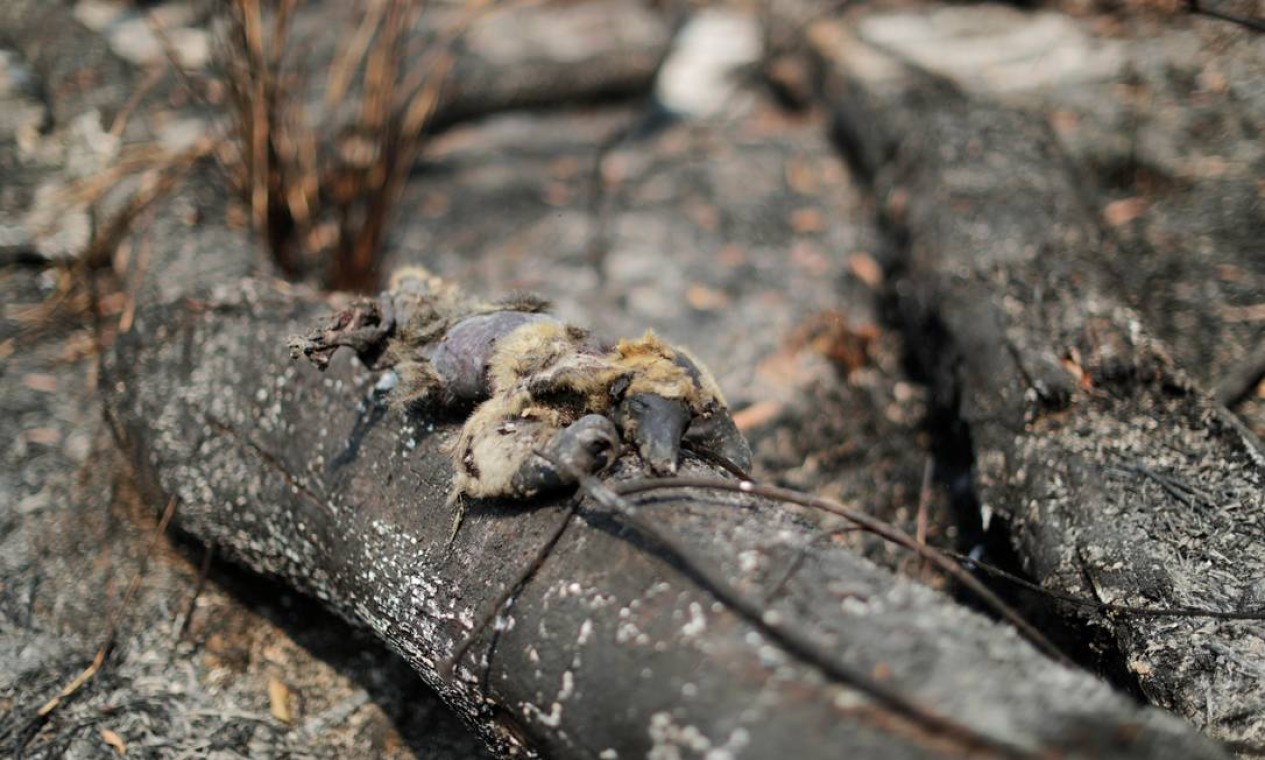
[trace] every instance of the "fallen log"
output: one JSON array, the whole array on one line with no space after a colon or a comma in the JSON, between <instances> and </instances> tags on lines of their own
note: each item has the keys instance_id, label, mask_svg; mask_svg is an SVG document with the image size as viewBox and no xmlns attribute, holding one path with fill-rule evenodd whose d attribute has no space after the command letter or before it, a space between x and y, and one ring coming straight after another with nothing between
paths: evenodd
<instances>
[{"instance_id":1,"label":"fallen log","mask_svg":"<svg viewBox=\"0 0 1265 760\"><path fill-rule=\"evenodd\" d=\"M1223 757L1221 750L1160 711L1138 706L1087 674L1053 663L1008 629L906 579L895 577L833 543L818 522L763 499L690 489L651 499L629 497L652 537L588 497L573 520L567 497L477 504L449 547L451 459L441 446L455 434L455 421L398 416L374 393L375 377L341 352L325 374L286 359L285 337L310 327L329 305L282 285L253 281L205 300L144 309L104 361L102 385L108 417L154 503L174 496L178 528L257 571L278 577L375 631L502 753L560 757L795 756L915 757L1064 755L1094 757ZM492 627L476 625L555 537L556 541ZM609 474L611 484L641 475L637 460L625 456ZM448 678L443 663L471 635L475 643ZM686 459L681 474L721 478L711 466Z\"/></svg>"},{"instance_id":2,"label":"fallen log","mask_svg":"<svg viewBox=\"0 0 1265 760\"><path fill-rule=\"evenodd\" d=\"M1002 535L1042 587L1089 603L1062 606L1068 620L1088 622L1094 645L1120 652L1116 663L1152 702L1173 710L1242 752L1265 753L1265 712L1260 701L1261 580L1265 575L1265 530L1260 519L1264 460L1259 443L1229 412L1176 365L1126 301L1114 273L1129 270L1129 256L1104 233L1077 168L1065 157L1048 125L1039 117L972 99L857 37L837 22L822 22L808 35L823 72L822 91L834 110L838 135L881 201L896 244L888 267L900 275L895 294L917 356L933 387L945 441L968 450L977 496L994 533ZM1176 614L1131 613L1103 603L1172 611Z\"/></svg>"},{"instance_id":3,"label":"fallen log","mask_svg":"<svg viewBox=\"0 0 1265 760\"><path fill-rule=\"evenodd\" d=\"M555 4L533 7L508 7L488 14L473 25L456 59L431 125L435 129L504 111L590 103L601 100L648 94L672 42L672 22L668 13L650 6L613 0L593 0L577 4Z\"/></svg>"}]
</instances>

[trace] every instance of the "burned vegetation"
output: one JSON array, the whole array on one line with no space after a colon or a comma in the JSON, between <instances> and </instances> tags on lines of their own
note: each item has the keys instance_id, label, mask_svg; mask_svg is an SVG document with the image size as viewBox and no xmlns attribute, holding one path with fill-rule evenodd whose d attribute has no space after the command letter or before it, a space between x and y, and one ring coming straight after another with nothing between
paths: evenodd
<instances>
[{"instance_id":1,"label":"burned vegetation","mask_svg":"<svg viewBox=\"0 0 1265 760\"><path fill-rule=\"evenodd\" d=\"M139 6L14 4L0 11L0 100L17 116L0 118L0 226L6 308L0 334L5 409L16 422L0 492L0 666L1 746L16 755L116 753L566 757L1253 757L1265 752L1265 711L1260 707L1262 467L1258 309L1265 278L1251 251L1264 164L1249 124L1260 111L1253 18L1241 7L1075 4L1021 11L997 7L842 8L808 1L689 9L598 0L559 4L231 2L210 12L176 1Z\"/></svg>"}]
</instances>

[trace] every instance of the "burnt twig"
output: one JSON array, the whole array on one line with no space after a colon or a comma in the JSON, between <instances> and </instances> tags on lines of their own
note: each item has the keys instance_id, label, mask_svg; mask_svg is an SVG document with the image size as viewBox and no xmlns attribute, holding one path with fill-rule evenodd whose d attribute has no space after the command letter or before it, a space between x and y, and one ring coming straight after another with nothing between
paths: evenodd
<instances>
[{"instance_id":1,"label":"burnt twig","mask_svg":"<svg viewBox=\"0 0 1265 760\"><path fill-rule=\"evenodd\" d=\"M957 560L965 567L975 568L1006 582L1055 601L1093 610L1106 614L1114 614L1138 617L1203 618L1211 619L1249 621L1265 620L1265 610L1238 612L1232 612L1193 607L1146 607L1097 601L1052 591L1006 570L948 549L940 549L943 553Z\"/></svg>"},{"instance_id":2,"label":"burnt twig","mask_svg":"<svg viewBox=\"0 0 1265 760\"><path fill-rule=\"evenodd\" d=\"M878 519L831 500L779 487L762 485L749 481L732 482L705 478L653 478L621 484L618 491L622 496L666 489L689 488L710 489L750 494L838 515L892 542L910 549L928 560L972 592L983 602L1010 623L1043 652L1057 661L1072 666L1071 661L1040 632L977 579L972 576L946 555L932 547L921 545L905 532Z\"/></svg>"},{"instance_id":3,"label":"burnt twig","mask_svg":"<svg viewBox=\"0 0 1265 760\"><path fill-rule=\"evenodd\" d=\"M917 726L960 742L967 749L1008 757L1025 757L1029 754L995 738L984 735L939 713L864 673L840 662L834 653L804 632L782 621L780 617L768 614L761 604L746 597L721 574L696 559L696 555L686 543L641 515L634 505L591 475L562 460L537 452L554 466L572 476L586 495L667 550L718 599L742 618L803 662L815 667L828 677L874 699ZM631 484L634 493L650 483L690 483L698 483L699 479L682 478L677 481L670 479L653 479ZM749 482L703 481L708 484L732 485L735 492L748 492Z\"/></svg>"},{"instance_id":4,"label":"burnt twig","mask_svg":"<svg viewBox=\"0 0 1265 760\"><path fill-rule=\"evenodd\" d=\"M438 665L437 671L444 680L451 680L455 667L478 637L500 614L539 570L567 529L578 508L578 500L572 499L567 505L564 512L555 529L541 546L532 560L524 568L517 580L503 591L475 624L466 638L454 648L452 654Z\"/></svg>"},{"instance_id":5,"label":"burnt twig","mask_svg":"<svg viewBox=\"0 0 1265 760\"><path fill-rule=\"evenodd\" d=\"M1201 0L1186 0L1186 9L1193 15L1201 15L1235 24L1257 33L1265 33L1265 20L1231 14L1212 8L1206 7Z\"/></svg>"}]
</instances>

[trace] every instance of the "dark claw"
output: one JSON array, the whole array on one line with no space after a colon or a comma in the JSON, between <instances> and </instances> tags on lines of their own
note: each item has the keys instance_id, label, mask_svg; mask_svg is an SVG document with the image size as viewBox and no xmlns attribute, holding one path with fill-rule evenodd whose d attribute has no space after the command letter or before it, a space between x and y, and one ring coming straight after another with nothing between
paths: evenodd
<instances>
[{"instance_id":1,"label":"dark claw","mask_svg":"<svg viewBox=\"0 0 1265 760\"><path fill-rule=\"evenodd\" d=\"M686 431L685 440L697 449L719 456L744 472L750 469L752 456L748 442L735 425L726 408L717 408L707 414L694 418ZM703 372L686 353L678 353L675 359L675 363L686 370L697 385L702 385Z\"/></svg>"},{"instance_id":2,"label":"dark claw","mask_svg":"<svg viewBox=\"0 0 1265 760\"><path fill-rule=\"evenodd\" d=\"M542 451L548 458L564 461L584 473L598 473L613 462L619 455L620 443L619 431L611 420L601 415L591 414L583 417L557 433L542 447ZM575 480L567 474L560 472L544 458L535 455L528 459L514 476L511 486L516 493L528 496L573 485Z\"/></svg>"},{"instance_id":3,"label":"dark claw","mask_svg":"<svg viewBox=\"0 0 1265 760\"><path fill-rule=\"evenodd\" d=\"M635 443L642 457L654 472L661 474L676 474L682 437L691 420L691 411L683 401L646 393L636 393L624 397L618 408L618 416L622 426Z\"/></svg>"},{"instance_id":4,"label":"dark claw","mask_svg":"<svg viewBox=\"0 0 1265 760\"><path fill-rule=\"evenodd\" d=\"M685 439L691 444L704 451L720 456L744 472L748 472L751 467L752 454L748 443L726 410L721 409L713 413L707 418L696 418L686 433Z\"/></svg>"}]
</instances>

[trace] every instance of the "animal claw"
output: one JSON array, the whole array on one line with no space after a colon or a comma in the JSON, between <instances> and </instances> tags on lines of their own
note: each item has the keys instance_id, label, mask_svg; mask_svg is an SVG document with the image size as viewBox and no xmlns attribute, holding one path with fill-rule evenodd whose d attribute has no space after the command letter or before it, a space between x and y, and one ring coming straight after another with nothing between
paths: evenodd
<instances>
[{"instance_id":1,"label":"animal claw","mask_svg":"<svg viewBox=\"0 0 1265 760\"><path fill-rule=\"evenodd\" d=\"M623 428L632 439L642 457L654 472L661 474L675 474L677 470L682 438L690 423L692 414L687 404L680 399L668 398L653 393L635 393L627 395L620 403L617 414Z\"/></svg>"},{"instance_id":2,"label":"animal claw","mask_svg":"<svg viewBox=\"0 0 1265 760\"><path fill-rule=\"evenodd\" d=\"M745 437L737 427L727 410L720 409L705 417L696 417L685 434L685 440L698 448L716 455L731 463L744 472L750 470L752 463L752 455L750 447Z\"/></svg>"},{"instance_id":3,"label":"animal claw","mask_svg":"<svg viewBox=\"0 0 1265 760\"><path fill-rule=\"evenodd\" d=\"M577 470L587 473L598 473L619 457L620 435L614 423L606 417L598 414L588 414L554 434L541 449L549 458L534 456L527 459L512 477L511 487L515 493L525 496L555 490L575 483L574 478L554 467L548 459L565 461Z\"/></svg>"}]
</instances>

